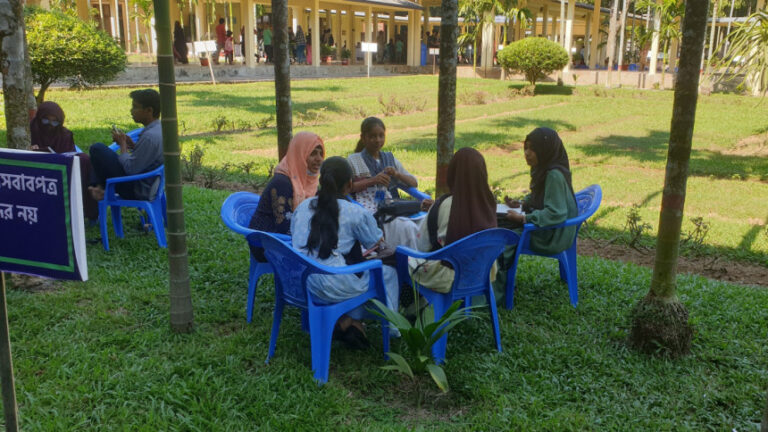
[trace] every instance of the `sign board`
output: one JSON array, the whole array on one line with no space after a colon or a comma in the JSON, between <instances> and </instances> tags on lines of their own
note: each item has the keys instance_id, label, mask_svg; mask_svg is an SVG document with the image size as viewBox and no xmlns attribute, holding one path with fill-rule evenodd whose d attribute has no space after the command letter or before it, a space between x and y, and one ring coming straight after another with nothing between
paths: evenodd
<instances>
[{"instance_id":1,"label":"sign board","mask_svg":"<svg viewBox=\"0 0 768 432\"><path fill-rule=\"evenodd\" d=\"M438 48L429 48L429 54L432 55L439 55L440 53L439 54L440 49Z\"/></svg>"},{"instance_id":2,"label":"sign board","mask_svg":"<svg viewBox=\"0 0 768 432\"><path fill-rule=\"evenodd\" d=\"M0 271L28 274L58 279L88 280L87 268L79 159L74 153L54 154L6 149L0 149L0 240Z\"/></svg>"},{"instance_id":3,"label":"sign board","mask_svg":"<svg viewBox=\"0 0 768 432\"><path fill-rule=\"evenodd\" d=\"M194 41L194 50L196 53L209 52L215 52L217 49L216 40L209 40L205 41Z\"/></svg>"},{"instance_id":4,"label":"sign board","mask_svg":"<svg viewBox=\"0 0 768 432\"><path fill-rule=\"evenodd\" d=\"M373 42L362 42L361 45L361 50L364 52L377 52L377 43Z\"/></svg>"}]
</instances>

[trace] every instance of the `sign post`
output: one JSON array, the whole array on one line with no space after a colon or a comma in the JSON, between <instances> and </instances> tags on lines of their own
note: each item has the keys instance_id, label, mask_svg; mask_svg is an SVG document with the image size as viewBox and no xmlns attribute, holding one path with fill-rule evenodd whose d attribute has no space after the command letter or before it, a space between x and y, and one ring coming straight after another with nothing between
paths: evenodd
<instances>
[{"instance_id":1,"label":"sign post","mask_svg":"<svg viewBox=\"0 0 768 432\"><path fill-rule=\"evenodd\" d=\"M18 431L18 413L15 393L15 389L9 333L6 304L6 290L4 273L0 272L0 377L2 389L3 406L6 430L9 431Z\"/></svg>"},{"instance_id":2,"label":"sign post","mask_svg":"<svg viewBox=\"0 0 768 432\"><path fill-rule=\"evenodd\" d=\"M377 53L377 43L373 42L361 42L361 48L362 52L370 53L367 56L367 77L370 78L370 71L372 60L372 53Z\"/></svg>"},{"instance_id":3,"label":"sign post","mask_svg":"<svg viewBox=\"0 0 768 432\"><path fill-rule=\"evenodd\" d=\"M0 149L0 322L0 374L6 430L18 431L18 418L7 313L5 276L2 272L20 273L52 278L84 281L88 279L85 245L85 240L79 158L74 154L54 154L5 149Z\"/></svg>"},{"instance_id":4,"label":"sign post","mask_svg":"<svg viewBox=\"0 0 768 432\"><path fill-rule=\"evenodd\" d=\"M433 76L435 73L436 59L439 54L439 48L429 48L429 54L432 56L433 60Z\"/></svg>"},{"instance_id":5,"label":"sign post","mask_svg":"<svg viewBox=\"0 0 768 432\"><path fill-rule=\"evenodd\" d=\"M206 41L195 41L193 44L195 52L205 52L208 60L208 65L211 78L212 82L214 86L216 85L215 76L212 69L212 63L211 52L216 51L217 55L219 54L217 48L216 41L212 40L208 40Z\"/></svg>"}]
</instances>

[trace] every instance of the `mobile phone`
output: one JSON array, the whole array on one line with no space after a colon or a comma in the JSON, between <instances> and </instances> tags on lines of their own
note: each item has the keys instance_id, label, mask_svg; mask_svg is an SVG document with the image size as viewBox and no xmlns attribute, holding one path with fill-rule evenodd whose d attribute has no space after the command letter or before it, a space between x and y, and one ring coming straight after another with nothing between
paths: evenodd
<instances>
[{"instance_id":1,"label":"mobile phone","mask_svg":"<svg viewBox=\"0 0 768 432\"><path fill-rule=\"evenodd\" d=\"M374 252L378 250L379 246L379 243L377 243L371 248L363 252L362 256L365 257L366 257L370 255Z\"/></svg>"},{"instance_id":2,"label":"mobile phone","mask_svg":"<svg viewBox=\"0 0 768 432\"><path fill-rule=\"evenodd\" d=\"M118 134L122 133L122 130L121 130L114 124L113 123L111 127L112 131L113 132Z\"/></svg>"}]
</instances>

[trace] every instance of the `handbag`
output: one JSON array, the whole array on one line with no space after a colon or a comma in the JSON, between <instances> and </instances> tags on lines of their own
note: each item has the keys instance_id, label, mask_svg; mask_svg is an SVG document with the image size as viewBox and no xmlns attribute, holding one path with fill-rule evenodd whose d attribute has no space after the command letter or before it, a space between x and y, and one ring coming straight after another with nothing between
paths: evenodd
<instances>
[{"instance_id":1,"label":"handbag","mask_svg":"<svg viewBox=\"0 0 768 432\"><path fill-rule=\"evenodd\" d=\"M421 202L416 200L392 200L388 202L383 201L378 205L376 213L374 215L375 219L382 225L389 222L398 217L412 215L421 211Z\"/></svg>"}]
</instances>

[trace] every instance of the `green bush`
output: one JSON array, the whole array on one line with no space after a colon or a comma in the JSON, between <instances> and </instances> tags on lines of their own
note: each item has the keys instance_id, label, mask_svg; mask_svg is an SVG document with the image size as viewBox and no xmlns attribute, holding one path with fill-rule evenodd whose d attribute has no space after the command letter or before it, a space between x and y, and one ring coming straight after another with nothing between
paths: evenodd
<instances>
[{"instance_id":1,"label":"green bush","mask_svg":"<svg viewBox=\"0 0 768 432\"><path fill-rule=\"evenodd\" d=\"M37 8L27 8L25 12L25 22L33 79L40 87L37 97L39 103L44 100L45 91L56 81L65 81L76 87L83 87L102 84L112 79L126 68L126 56L121 47L107 34L98 30L91 24L69 15L56 11L48 11Z\"/></svg>"},{"instance_id":2,"label":"green bush","mask_svg":"<svg viewBox=\"0 0 768 432\"><path fill-rule=\"evenodd\" d=\"M561 46L556 43L543 38L525 38L507 46L497 54L498 60L507 73L516 72L521 72L532 85L536 84L537 79L543 77L547 74L565 67L568 62L568 56L565 50Z\"/></svg>"}]
</instances>

